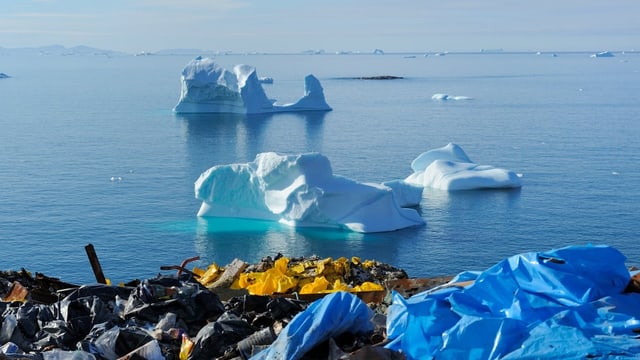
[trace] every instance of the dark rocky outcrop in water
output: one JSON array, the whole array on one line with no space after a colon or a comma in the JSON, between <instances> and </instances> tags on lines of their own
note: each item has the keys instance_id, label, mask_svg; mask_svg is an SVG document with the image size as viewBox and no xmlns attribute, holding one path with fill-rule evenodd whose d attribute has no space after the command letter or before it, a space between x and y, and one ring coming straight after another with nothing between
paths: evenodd
<instances>
[{"instance_id":1,"label":"dark rocky outcrop in water","mask_svg":"<svg viewBox=\"0 0 640 360\"><path fill-rule=\"evenodd\" d=\"M377 76L359 77L352 78L354 79L363 80L389 80L402 79L404 78L399 76L385 75L381 75Z\"/></svg>"}]
</instances>

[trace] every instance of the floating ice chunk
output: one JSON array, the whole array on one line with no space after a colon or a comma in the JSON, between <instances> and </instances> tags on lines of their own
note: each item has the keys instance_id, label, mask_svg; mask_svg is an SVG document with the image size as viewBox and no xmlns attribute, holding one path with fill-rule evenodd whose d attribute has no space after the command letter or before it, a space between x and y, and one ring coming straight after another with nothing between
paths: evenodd
<instances>
[{"instance_id":1,"label":"floating ice chunk","mask_svg":"<svg viewBox=\"0 0 640 360\"><path fill-rule=\"evenodd\" d=\"M432 100L472 100L472 98L467 96L454 96L446 94L441 93L437 93L432 96Z\"/></svg>"},{"instance_id":2,"label":"floating ice chunk","mask_svg":"<svg viewBox=\"0 0 640 360\"><path fill-rule=\"evenodd\" d=\"M321 154L311 153L296 155L281 155L270 152L258 154L253 162L242 164L220 165L212 167L199 176L195 184L195 197L203 202L197 216L208 217L229 217L277 221L290 226L343 228L362 233L391 231L417 225L423 225L424 221L416 210L402 207L403 203L416 203L417 189L409 184L395 184L391 187L382 184L362 183L333 174L329 160Z\"/></svg>"},{"instance_id":3,"label":"floating ice chunk","mask_svg":"<svg viewBox=\"0 0 640 360\"><path fill-rule=\"evenodd\" d=\"M452 143L450 143L445 146L440 148L430 150L421 154L411 162L411 167L414 172L424 171L430 164L436 160L447 160L455 162L465 162L472 163L470 159L459 145Z\"/></svg>"},{"instance_id":4,"label":"floating ice chunk","mask_svg":"<svg viewBox=\"0 0 640 360\"><path fill-rule=\"evenodd\" d=\"M433 101L434 100L446 100L450 97L448 96L450 95L446 94L437 93L432 96Z\"/></svg>"},{"instance_id":5,"label":"floating ice chunk","mask_svg":"<svg viewBox=\"0 0 640 360\"><path fill-rule=\"evenodd\" d=\"M608 51L605 51L601 52L590 55L590 57L596 58L605 57L614 57L614 55L612 52Z\"/></svg>"},{"instance_id":6,"label":"floating ice chunk","mask_svg":"<svg viewBox=\"0 0 640 360\"><path fill-rule=\"evenodd\" d=\"M319 80L314 75L307 75L305 78L305 92L304 96L294 103L279 105L274 102L272 112L303 111L327 111L332 110L326 102L325 99L322 87Z\"/></svg>"},{"instance_id":7,"label":"floating ice chunk","mask_svg":"<svg viewBox=\"0 0 640 360\"><path fill-rule=\"evenodd\" d=\"M450 143L446 146L426 152L415 158L411 165L414 172L405 179L406 182L427 187L450 191L457 190L490 189L495 188L516 188L521 187L520 176L512 171L487 165L479 165L472 162L458 145Z\"/></svg>"},{"instance_id":8,"label":"floating ice chunk","mask_svg":"<svg viewBox=\"0 0 640 360\"><path fill-rule=\"evenodd\" d=\"M182 72L181 79L182 83L180 99L173 111L179 113L243 113L252 114L297 111L328 111L332 108L326 103L322 87L318 79L311 75L305 76L305 95L295 103L283 105L275 105L275 101L268 98L261 84L254 67L247 65L236 65L231 72L217 65L212 59L197 57L185 66Z\"/></svg>"},{"instance_id":9,"label":"floating ice chunk","mask_svg":"<svg viewBox=\"0 0 640 360\"><path fill-rule=\"evenodd\" d=\"M259 79L260 83L265 84L273 84L274 81L272 77L260 77Z\"/></svg>"},{"instance_id":10,"label":"floating ice chunk","mask_svg":"<svg viewBox=\"0 0 640 360\"><path fill-rule=\"evenodd\" d=\"M466 190L496 188L515 188L521 186L520 178L514 173L510 171L486 165L479 165L471 163L462 163L443 160L435 160L424 172L411 174L405 181L443 190Z\"/></svg>"}]
</instances>

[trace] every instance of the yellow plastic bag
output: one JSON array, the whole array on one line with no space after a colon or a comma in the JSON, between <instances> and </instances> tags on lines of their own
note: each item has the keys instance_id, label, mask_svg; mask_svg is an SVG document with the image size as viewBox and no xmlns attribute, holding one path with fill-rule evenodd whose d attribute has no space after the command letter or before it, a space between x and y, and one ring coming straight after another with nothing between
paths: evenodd
<instances>
[{"instance_id":1,"label":"yellow plastic bag","mask_svg":"<svg viewBox=\"0 0 640 360\"><path fill-rule=\"evenodd\" d=\"M384 290L384 286L371 282L365 282L360 285L355 287L354 287L353 291L355 292L376 291L380 291Z\"/></svg>"},{"instance_id":2,"label":"yellow plastic bag","mask_svg":"<svg viewBox=\"0 0 640 360\"><path fill-rule=\"evenodd\" d=\"M202 285L207 286L211 284L217 280L219 278L223 271L223 269L218 266L218 265L214 263L210 265L209 265L207 269L204 273L200 274L200 278L198 280Z\"/></svg>"},{"instance_id":3,"label":"yellow plastic bag","mask_svg":"<svg viewBox=\"0 0 640 360\"><path fill-rule=\"evenodd\" d=\"M310 294L326 292L327 289L330 284L328 280L324 276L320 276L315 278L313 282L306 284L301 287L300 294Z\"/></svg>"},{"instance_id":4,"label":"yellow plastic bag","mask_svg":"<svg viewBox=\"0 0 640 360\"><path fill-rule=\"evenodd\" d=\"M303 275L306 271L306 267L304 263L302 262L299 263L290 267L289 270L292 273L298 275Z\"/></svg>"},{"instance_id":5,"label":"yellow plastic bag","mask_svg":"<svg viewBox=\"0 0 640 360\"><path fill-rule=\"evenodd\" d=\"M179 358L181 360L187 360L191 352L194 345L194 343L186 334L182 334L182 341L180 349Z\"/></svg>"},{"instance_id":6,"label":"yellow plastic bag","mask_svg":"<svg viewBox=\"0 0 640 360\"><path fill-rule=\"evenodd\" d=\"M353 290L349 287L349 286L338 279L336 279L333 284L331 288L331 290L332 292L343 291L349 292Z\"/></svg>"},{"instance_id":7,"label":"yellow plastic bag","mask_svg":"<svg viewBox=\"0 0 640 360\"><path fill-rule=\"evenodd\" d=\"M289 290L295 288L297 285L297 280L293 277L287 275L287 269L289 260L283 257L275 261L273 268L269 269L264 272L260 273L241 274L239 281L240 286L247 289L251 295L270 295L276 293L285 293Z\"/></svg>"},{"instance_id":8,"label":"yellow plastic bag","mask_svg":"<svg viewBox=\"0 0 640 360\"><path fill-rule=\"evenodd\" d=\"M340 258L336 260L333 264L333 272L337 275L343 276L349 273L350 271L350 264L349 260L344 257L340 257Z\"/></svg>"},{"instance_id":9,"label":"yellow plastic bag","mask_svg":"<svg viewBox=\"0 0 640 360\"><path fill-rule=\"evenodd\" d=\"M319 260L317 261L316 266L316 272L317 276L323 275L325 272L325 268L329 268L332 261L332 258L325 258L327 259Z\"/></svg>"}]
</instances>

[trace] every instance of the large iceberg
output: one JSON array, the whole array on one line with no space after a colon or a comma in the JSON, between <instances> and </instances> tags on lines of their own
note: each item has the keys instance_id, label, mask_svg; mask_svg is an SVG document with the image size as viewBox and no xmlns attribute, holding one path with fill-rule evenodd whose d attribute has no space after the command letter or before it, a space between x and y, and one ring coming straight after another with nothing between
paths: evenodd
<instances>
[{"instance_id":1,"label":"large iceberg","mask_svg":"<svg viewBox=\"0 0 640 360\"><path fill-rule=\"evenodd\" d=\"M419 203L417 187L400 181L392 182L389 186L382 184L362 183L333 174L329 159L318 153L309 153L297 155L282 155L272 152L258 154L253 162L242 164L217 165L202 173L195 183L195 195L202 203L197 215L203 217L229 217L277 221L290 226L339 228L363 233L392 231L418 225L424 225L424 221L415 209L402 207Z\"/></svg>"},{"instance_id":2,"label":"large iceberg","mask_svg":"<svg viewBox=\"0 0 640 360\"><path fill-rule=\"evenodd\" d=\"M414 173L408 176L404 181L413 184L444 190L467 190L482 189L515 188L521 187L520 177L512 171L487 165L479 165L472 162L461 147L452 143L443 147L431 150L423 153L413 160L411 166Z\"/></svg>"},{"instance_id":3,"label":"large iceberg","mask_svg":"<svg viewBox=\"0 0 640 360\"><path fill-rule=\"evenodd\" d=\"M231 72L219 66L210 58L197 57L186 65L182 72L181 79L181 95L178 103L172 111L179 113L231 113L254 114L299 111L327 111L332 110L325 100L323 89L318 79L310 74L305 77L305 89L304 96L294 103L278 105L275 100L268 98L254 67L247 65L236 65Z\"/></svg>"}]
</instances>

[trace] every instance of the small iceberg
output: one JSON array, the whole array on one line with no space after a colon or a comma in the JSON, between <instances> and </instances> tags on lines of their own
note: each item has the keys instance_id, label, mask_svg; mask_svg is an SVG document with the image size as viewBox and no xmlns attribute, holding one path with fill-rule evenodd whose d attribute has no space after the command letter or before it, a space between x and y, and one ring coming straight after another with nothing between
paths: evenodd
<instances>
[{"instance_id":1,"label":"small iceberg","mask_svg":"<svg viewBox=\"0 0 640 360\"><path fill-rule=\"evenodd\" d=\"M392 231L425 224L417 210L404 207L418 205L424 188L402 181L395 181L385 184L363 183L333 174L329 159L318 153L309 153L297 155L282 155L272 152L258 154L253 162L215 166L202 173L195 183L195 195L202 203L197 215L203 217L220 217L276 221L292 227L319 227L343 229L363 233Z\"/></svg>"},{"instance_id":2,"label":"small iceberg","mask_svg":"<svg viewBox=\"0 0 640 360\"><path fill-rule=\"evenodd\" d=\"M608 51L605 51L601 52L590 55L590 57L594 58L609 57L614 57L614 55L612 52Z\"/></svg>"},{"instance_id":3,"label":"small iceberg","mask_svg":"<svg viewBox=\"0 0 640 360\"><path fill-rule=\"evenodd\" d=\"M11 76L8 76L8 75L4 73L0 73L0 79L8 78Z\"/></svg>"},{"instance_id":4,"label":"small iceberg","mask_svg":"<svg viewBox=\"0 0 640 360\"><path fill-rule=\"evenodd\" d=\"M431 150L423 153L413 160L411 166L414 173L405 178L405 182L426 187L450 191L461 190L514 188L522 187L520 176L512 171L487 165L479 165L472 162L460 146L450 143L444 147Z\"/></svg>"},{"instance_id":5,"label":"small iceberg","mask_svg":"<svg viewBox=\"0 0 640 360\"><path fill-rule=\"evenodd\" d=\"M254 67L247 65L236 65L231 72L219 66L210 58L197 57L186 65L182 72L181 79L181 94L178 103L172 110L177 113L226 113L259 114L282 112L321 111L328 111L332 110L325 100L323 89L318 79L310 74L305 77L305 87L304 96L294 103L279 105L273 100L267 97Z\"/></svg>"},{"instance_id":6,"label":"small iceberg","mask_svg":"<svg viewBox=\"0 0 640 360\"><path fill-rule=\"evenodd\" d=\"M454 96L447 94L441 93L437 93L432 96L432 100L442 101L451 100L470 100L474 99L472 97L464 96Z\"/></svg>"}]
</instances>

